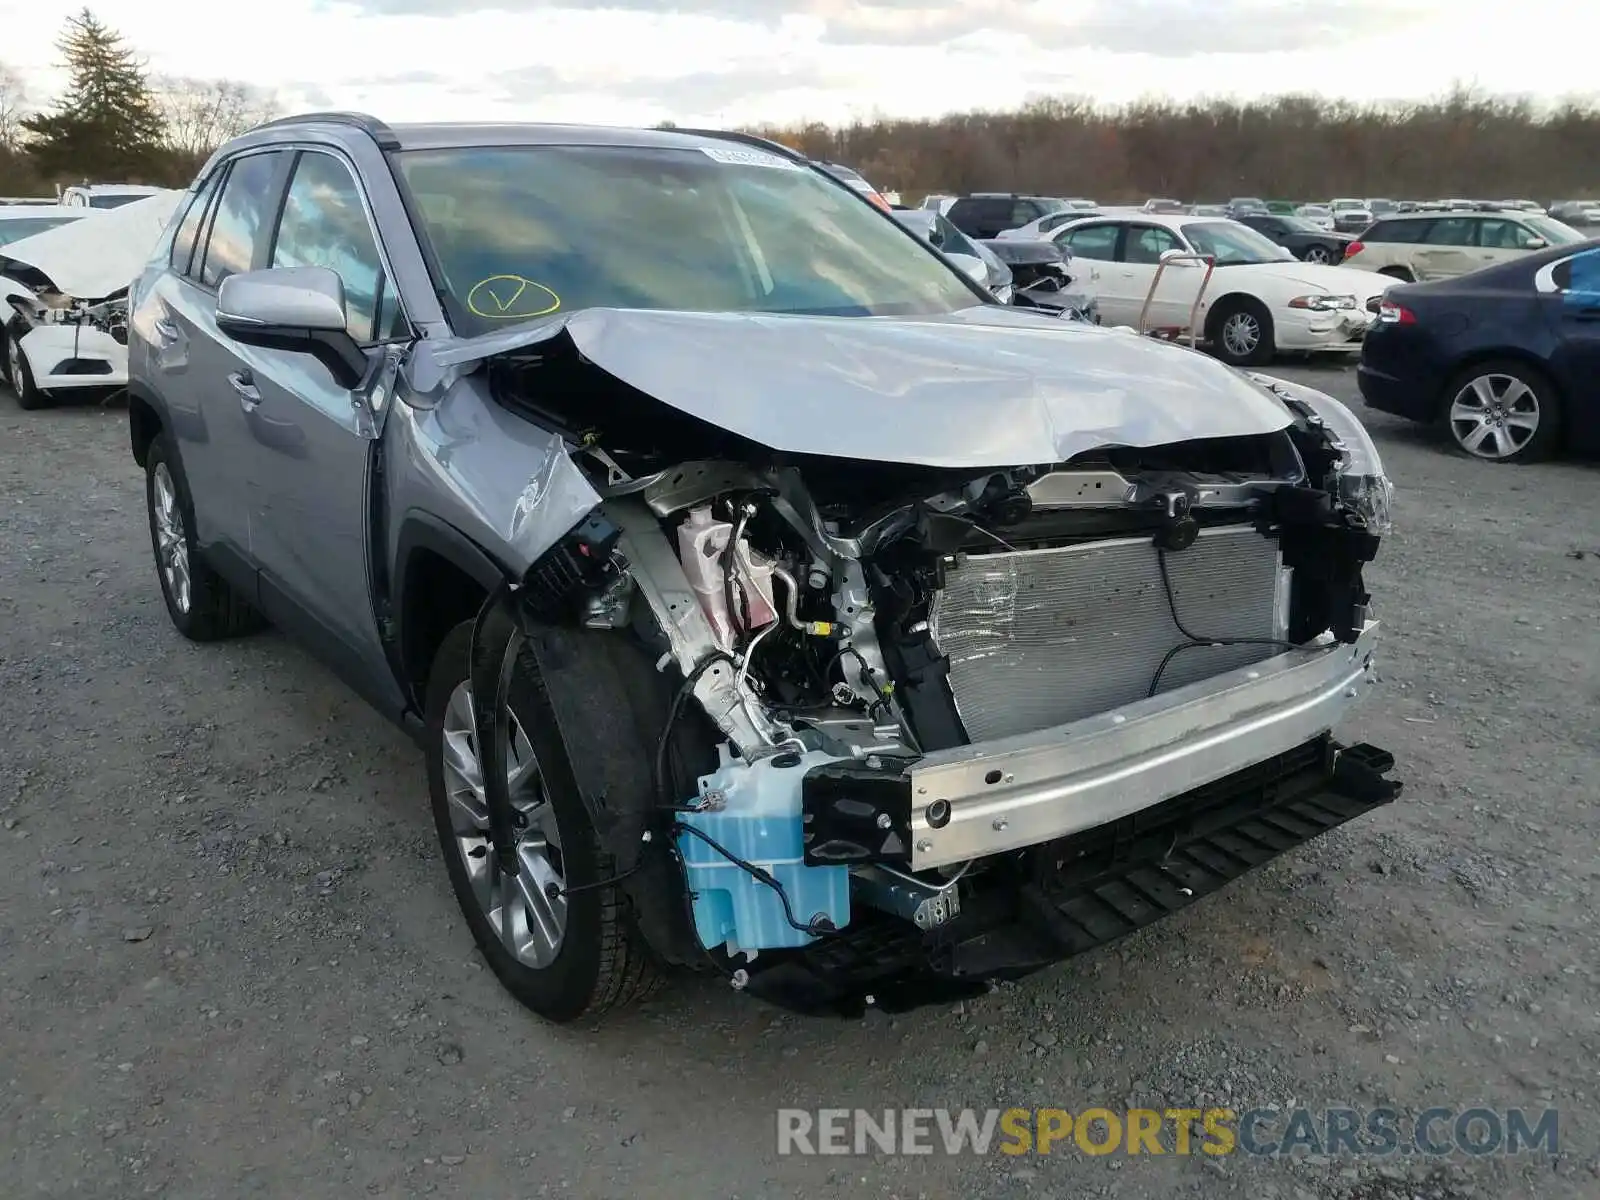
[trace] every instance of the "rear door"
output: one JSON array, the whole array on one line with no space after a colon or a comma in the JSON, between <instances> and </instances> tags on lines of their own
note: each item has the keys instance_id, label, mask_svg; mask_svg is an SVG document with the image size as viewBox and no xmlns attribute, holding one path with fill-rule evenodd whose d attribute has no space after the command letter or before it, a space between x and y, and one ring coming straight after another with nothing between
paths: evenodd
<instances>
[{"instance_id":1,"label":"rear door","mask_svg":"<svg viewBox=\"0 0 1600 1200\"><path fill-rule=\"evenodd\" d=\"M1412 256L1418 280L1426 280L1448 278L1460 275L1484 265L1478 258L1477 233L1478 218L1470 216L1445 216L1433 221L1424 242L1415 248Z\"/></svg>"},{"instance_id":2,"label":"rear door","mask_svg":"<svg viewBox=\"0 0 1600 1200\"><path fill-rule=\"evenodd\" d=\"M361 397L336 381L325 366L305 353L239 346L252 399L245 408L252 449L247 469L253 550L261 571L261 603L270 619L297 629L357 678L385 687L394 684L377 628L369 559L376 429ZM344 282L348 330L358 343L369 347L402 335L405 325L361 186L349 162L331 149L299 150L263 265L271 267L324 266L338 273Z\"/></svg>"},{"instance_id":3,"label":"rear door","mask_svg":"<svg viewBox=\"0 0 1600 1200\"><path fill-rule=\"evenodd\" d=\"M1095 300L1101 321L1107 324L1130 324L1137 318L1137 307L1129 315L1126 303L1113 297L1119 280L1115 276L1118 245L1122 228L1117 222L1093 222L1063 231L1053 240L1072 254L1071 272L1074 289Z\"/></svg>"},{"instance_id":4,"label":"rear door","mask_svg":"<svg viewBox=\"0 0 1600 1200\"><path fill-rule=\"evenodd\" d=\"M1540 272L1534 278L1559 340L1550 365L1561 385L1567 407L1565 429L1572 448L1584 453L1600 450L1600 249L1587 249L1577 253Z\"/></svg>"},{"instance_id":5,"label":"rear door","mask_svg":"<svg viewBox=\"0 0 1600 1200\"><path fill-rule=\"evenodd\" d=\"M221 166L175 234L173 267L156 283L150 379L165 403L194 510L196 540L222 570L253 598L245 574L252 562L250 516L243 470L251 445L236 381L241 368L237 345L218 330L215 319L217 288L228 275L253 268L265 254L278 189L282 187L290 156L279 149L245 153Z\"/></svg>"}]
</instances>

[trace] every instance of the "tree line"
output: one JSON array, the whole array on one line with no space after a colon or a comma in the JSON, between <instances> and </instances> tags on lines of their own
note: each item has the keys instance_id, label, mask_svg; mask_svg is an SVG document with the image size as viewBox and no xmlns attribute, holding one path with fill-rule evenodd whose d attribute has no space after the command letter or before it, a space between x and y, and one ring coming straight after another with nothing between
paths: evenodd
<instances>
[{"instance_id":1,"label":"tree line","mask_svg":"<svg viewBox=\"0 0 1600 1200\"><path fill-rule=\"evenodd\" d=\"M1010 112L975 111L926 120L878 118L835 128L815 122L753 130L808 154L853 166L880 188L898 190L909 203L930 192L1010 191L1089 197L1101 203L1128 203L1160 196L1205 203L1243 195L1290 199L1378 196L1402 198L1566 199L1600 195L1600 106L1572 101L1553 108L1458 87L1446 95L1423 103L1384 106L1289 95L1252 102L1219 99L1182 103L1156 99L1112 109L1073 97L1042 99Z\"/></svg>"},{"instance_id":2,"label":"tree line","mask_svg":"<svg viewBox=\"0 0 1600 1200\"><path fill-rule=\"evenodd\" d=\"M150 75L144 63L119 35L86 8L66 20L57 45L69 77L68 87L45 108L35 109L18 73L0 64L0 195L51 196L56 186L92 182L187 186L204 159L222 142L277 114L276 98L234 81Z\"/></svg>"}]
</instances>

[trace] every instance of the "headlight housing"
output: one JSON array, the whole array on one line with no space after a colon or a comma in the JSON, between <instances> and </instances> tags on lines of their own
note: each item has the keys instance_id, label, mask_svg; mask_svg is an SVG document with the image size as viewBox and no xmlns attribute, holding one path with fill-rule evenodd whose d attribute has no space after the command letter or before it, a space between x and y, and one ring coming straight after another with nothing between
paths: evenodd
<instances>
[{"instance_id":1,"label":"headlight housing","mask_svg":"<svg viewBox=\"0 0 1600 1200\"><path fill-rule=\"evenodd\" d=\"M1333 295L1318 294L1297 296L1288 301L1288 307L1298 309L1321 312L1353 309L1357 307L1356 298L1352 295Z\"/></svg>"},{"instance_id":2,"label":"headlight housing","mask_svg":"<svg viewBox=\"0 0 1600 1200\"><path fill-rule=\"evenodd\" d=\"M1339 462L1337 469L1337 497L1374 535L1387 536L1392 529L1393 484L1385 474L1379 453L1367 430L1351 409L1339 400L1321 391L1267 375L1251 373L1249 378L1282 398L1299 402L1312 410L1332 435Z\"/></svg>"}]
</instances>

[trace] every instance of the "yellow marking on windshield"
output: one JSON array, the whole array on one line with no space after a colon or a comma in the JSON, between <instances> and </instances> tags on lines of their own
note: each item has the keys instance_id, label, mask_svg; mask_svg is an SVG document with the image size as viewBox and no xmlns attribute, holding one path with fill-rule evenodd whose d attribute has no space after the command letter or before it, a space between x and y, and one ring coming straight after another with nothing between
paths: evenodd
<instances>
[{"instance_id":1,"label":"yellow marking on windshield","mask_svg":"<svg viewBox=\"0 0 1600 1200\"><path fill-rule=\"evenodd\" d=\"M551 314L561 307L560 297L550 288L517 274L500 274L485 278L474 284L467 294L466 306L473 315L492 320L525 319Z\"/></svg>"}]
</instances>

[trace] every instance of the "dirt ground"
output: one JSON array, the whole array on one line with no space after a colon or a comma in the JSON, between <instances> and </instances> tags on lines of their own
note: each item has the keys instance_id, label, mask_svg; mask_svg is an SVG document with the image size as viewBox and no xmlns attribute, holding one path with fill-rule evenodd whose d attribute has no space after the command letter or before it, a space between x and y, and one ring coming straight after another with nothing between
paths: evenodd
<instances>
[{"instance_id":1,"label":"dirt ground","mask_svg":"<svg viewBox=\"0 0 1600 1200\"><path fill-rule=\"evenodd\" d=\"M420 754L298 648L276 633L201 648L171 630L152 574L141 475L129 457L124 411L87 405L24 414L0 395L0 1193L16 1197L682 1197L1250 1197L1254 1200L1387 1200L1599 1195L1600 958L1596 703L1600 701L1600 476L1592 463L1500 468L1466 461L1401 422L1370 418L1399 493L1396 530L1369 576L1386 632L1379 688L1346 733L1393 750L1408 788L1400 801L1283 858L1164 924L961 1007L848 1022L798 1020L699 979L599 1028L551 1029L515 1006L479 962L453 903L429 823ZM1089 1156L1069 1147L1044 1157L778 1157L777 1107L1000 1106L1066 1107L1553 1107L1560 1111L1560 1154L1424 1159ZM1287 368L1280 372L1353 399L1349 369Z\"/></svg>"}]
</instances>

